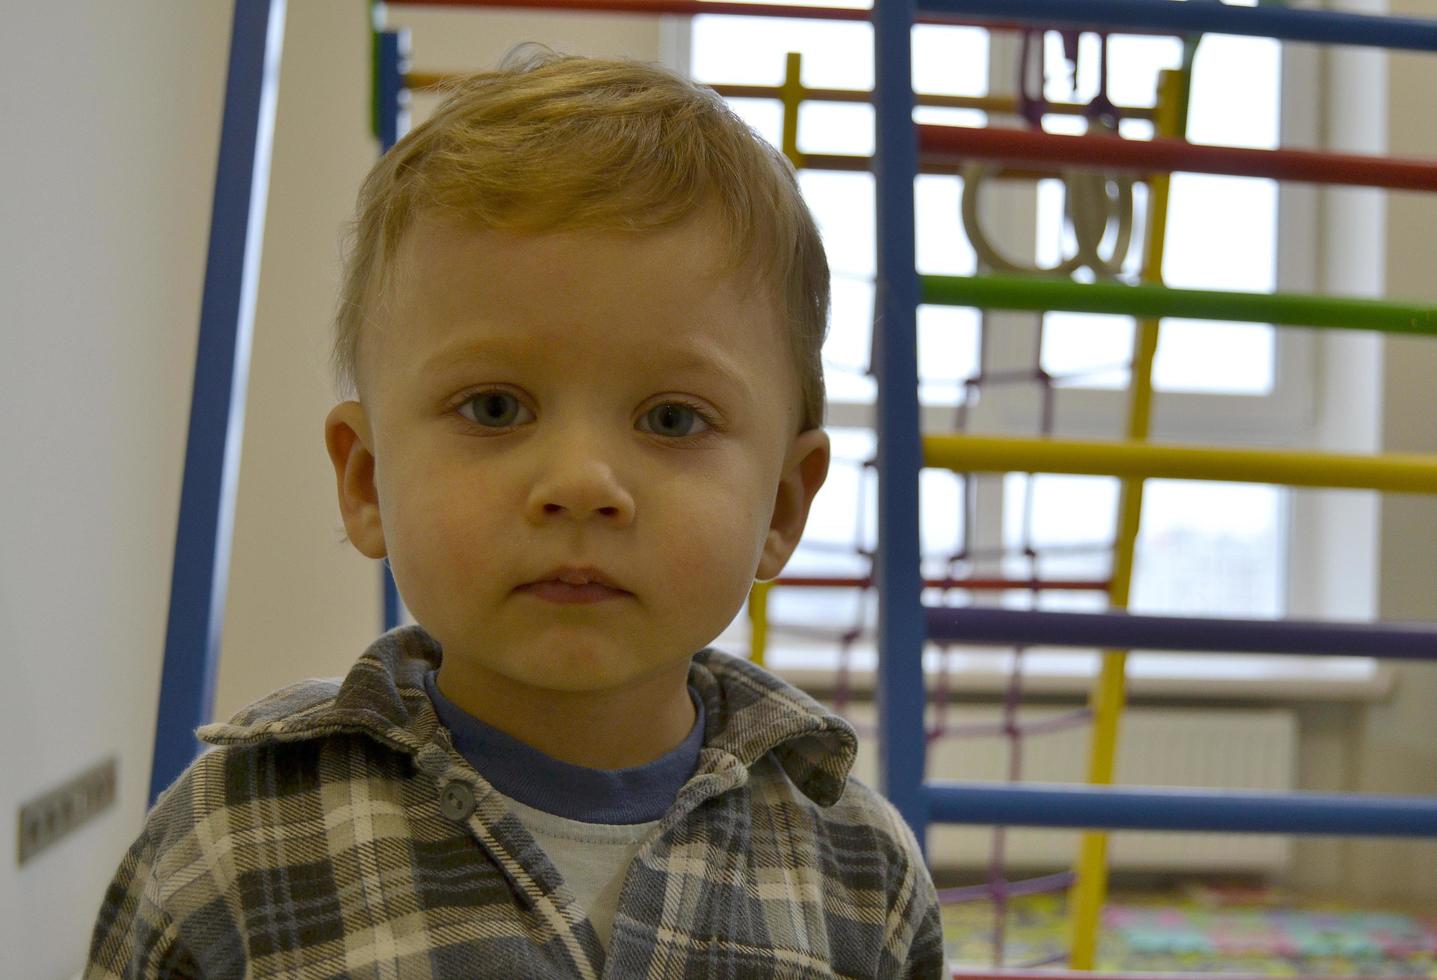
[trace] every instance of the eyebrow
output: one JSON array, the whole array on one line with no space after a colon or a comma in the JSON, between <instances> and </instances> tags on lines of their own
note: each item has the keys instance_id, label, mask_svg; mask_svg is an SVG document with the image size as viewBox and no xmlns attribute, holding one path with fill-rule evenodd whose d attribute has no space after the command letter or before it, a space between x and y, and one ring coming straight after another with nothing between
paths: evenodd
<instances>
[{"instance_id":1,"label":"eyebrow","mask_svg":"<svg viewBox=\"0 0 1437 980\"><path fill-rule=\"evenodd\" d=\"M422 370L427 373L478 360L508 361L526 364L544 360L544 353L522 340L506 338L495 338L481 342L463 341L441 349L424 363ZM675 371L694 371L715 375L737 390L746 398L751 397L752 391L742 372L736 369L724 358L692 346L657 349L653 358L665 369Z\"/></svg>"}]
</instances>

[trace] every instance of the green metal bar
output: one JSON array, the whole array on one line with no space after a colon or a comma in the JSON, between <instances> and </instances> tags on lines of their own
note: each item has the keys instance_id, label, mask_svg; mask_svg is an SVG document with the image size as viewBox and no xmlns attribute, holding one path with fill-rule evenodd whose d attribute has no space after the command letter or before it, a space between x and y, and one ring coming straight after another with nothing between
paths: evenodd
<instances>
[{"instance_id":1,"label":"green metal bar","mask_svg":"<svg viewBox=\"0 0 1437 980\"><path fill-rule=\"evenodd\" d=\"M1082 284L1068 280L1013 276L948 277L921 276L921 302L928 304L1042 312L1059 311L1150 317L1269 323L1280 325L1341 328L1437 336L1437 307L1392 301L1319 296L1180 289L1152 285Z\"/></svg>"}]
</instances>

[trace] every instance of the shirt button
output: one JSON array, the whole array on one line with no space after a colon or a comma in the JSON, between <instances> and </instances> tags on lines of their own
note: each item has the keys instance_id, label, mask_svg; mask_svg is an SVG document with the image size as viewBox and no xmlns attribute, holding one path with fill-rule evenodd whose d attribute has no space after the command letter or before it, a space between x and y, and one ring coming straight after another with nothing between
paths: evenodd
<instances>
[{"instance_id":1,"label":"shirt button","mask_svg":"<svg viewBox=\"0 0 1437 980\"><path fill-rule=\"evenodd\" d=\"M476 805L472 789L464 783L455 781L447 784L443 787L440 797L440 806L442 814L447 818L457 822L466 820L474 812Z\"/></svg>"}]
</instances>

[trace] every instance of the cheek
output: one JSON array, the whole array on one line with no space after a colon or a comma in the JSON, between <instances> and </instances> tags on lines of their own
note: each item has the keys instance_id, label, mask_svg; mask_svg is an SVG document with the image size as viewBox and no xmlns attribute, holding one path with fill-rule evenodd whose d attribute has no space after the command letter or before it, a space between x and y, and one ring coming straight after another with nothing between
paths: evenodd
<instances>
[{"instance_id":1,"label":"cheek","mask_svg":"<svg viewBox=\"0 0 1437 980\"><path fill-rule=\"evenodd\" d=\"M741 601L751 585L766 535L769 512L756 506L753 491L728 484L693 496L679 519L669 527L665 536L672 544L663 547L667 575L677 583L689 583L681 588L686 593L697 590L707 591L711 602L715 591L735 591Z\"/></svg>"},{"instance_id":2,"label":"cheek","mask_svg":"<svg viewBox=\"0 0 1437 980\"><path fill-rule=\"evenodd\" d=\"M395 486L389 499L382 501L390 558L397 580L402 586L401 573L415 591L436 594L455 587L455 583L473 582L484 566L486 557L491 556L498 510L493 501L485 498L483 485L460 482L464 490L435 473L419 473Z\"/></svg>"}]
</instances>

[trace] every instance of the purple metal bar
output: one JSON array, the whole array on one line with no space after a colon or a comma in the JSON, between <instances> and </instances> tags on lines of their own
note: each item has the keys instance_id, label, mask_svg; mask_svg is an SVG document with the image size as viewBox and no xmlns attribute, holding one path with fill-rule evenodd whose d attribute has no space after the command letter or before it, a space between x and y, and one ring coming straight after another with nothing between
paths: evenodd
<instances>
[{"instance_id":1,"label":"purple metal bar","mask_svg":"<svg viewBox=\"0 0 1437 980\"><path fill-rule=\"evenodd\" d=\"M1045 893L1062 889L1068 887L1075 878L1074 872L1067 871L1015 882L1005 882L1005 893L1011 897ZM991 896L992 887L990 883L980 885L940 889L938 892L940 904L955 904L973 901L983 901Z\"/></svg>"},{"instance_id":2,"label":"purple metal bar","mask_svg":"<svg viewBox=\"0 0 1437 980\"><path fill-rule=\"evenodd\" d=\"M928 635L934 641L1012 645L1036 645L1184 651L1208 653L1245 653L1356 656L1412 660L1437 660L1437 624L1415 623L1368 624L1331 622L1216 619L1136 615L1125 613L1073 613L1015 610L986 607L926 607Z\"/></svg>"},{"instance_id":3,"label":"purple metal bar","mask_svg":"<svg viewBox=\"0 0 1437 980\"><path fill-rule=\"evenodd\" d=\"M1071 28L1088 30L1231 34L1326 44L1342 44L1419 51L1437 51L1437 20L1286 8L1278 6L1252 8L1220 3L1177 3L1164 0L925 0L919 6L919 15L943 15L1025 21L1044 28Z\"/></svg>"}]
</instances>

